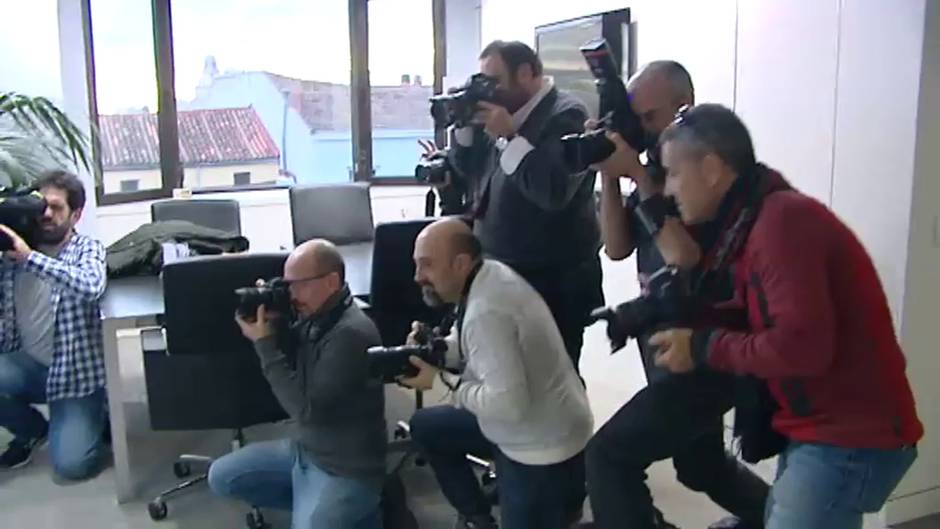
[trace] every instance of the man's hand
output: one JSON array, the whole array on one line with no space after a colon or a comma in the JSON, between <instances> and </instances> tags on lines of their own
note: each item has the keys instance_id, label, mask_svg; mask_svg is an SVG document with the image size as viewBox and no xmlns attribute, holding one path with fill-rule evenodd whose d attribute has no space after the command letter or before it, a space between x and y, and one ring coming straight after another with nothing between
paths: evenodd
<instances>
[{"instance_id":1,"label":"man's hand","mask_svg":"<svg viewBox=\"0 0 940 529\"><path fill-rule=\"evenodd\" d=\"M409 360L411 364L419 369L419 372L413 377L408 378L399 376L398 381L399 383L417 390L426 391L432 389L435 379L438 377L440 370L416 356L411 356Z\"/></svg>"},{"instance_id":2,"label":"man's hand","mask_svg":"<svg viewBox=\"0 0 940 529\"><path fill-rule=\"evenodd\" d=\"M517 131L513 123L512 117L506 108L489 102L479 102L478 105L481 110L478 112L477 117L484 126L485 131L494 138L508 138L515 135Z\"/></svg>"},{"instance_id":3,"label":"man's hand","mask_svg":"<svg viewBox=\"0 0 940 529\"><path fill-rule=\"evenodd\" d=\"M263 304L258 306L255 321L249 321L236 314L235 319L241 329L244 336L251 341L254 342L274 334L274 328Z\"/></svg>"},{"instance_id":4,"label":"man's hand","mask_svg":"<svg viewBox=\"0 0 940 529\"><path fill-rule=\"evenodd\" d=\"M647 178L646 170L640 162L639 155L618 133L612 132L607 132L606 136L615 146L615 151L611 156L601 162L593 165L596 170L600 171L603 176L613 178L625 176L635 180L639 185L639 180Z\"/></svg>"},{"instance_id":5,"label":"man's hand","mask_svg":"<svg viewBox=\"0 0 940 529\"><path fill-rule=\"evenodd\" d=\"M406 339L406 345L418 345L422 342L418 338L426 337L429 332L426 324L418 321L413 321L411 330Z\"/></svg>"},{"instance_id":6,"label":"man's hand","mask_svg":"<svg viewBox=\"0 0 940 529\"><path fill-rule=\"evenodd\" d=\"M701 248L692 237L678 218L674 217L666 217L665 223L657 234L655 242L666 264L676 266L684 270L691 270L701 259Z\"/></svg>"},{"instance_id":7,"label":"man's hand","mask_svg":"<svg viewBox=\"0 0 940 529\"><path fill-rule=\"evenodd\" d=\"M19 262L25 262L33 250L29 246L19 235L6 225L0 224L0 230L12 240L12 249L8 251L4 252L5 255Z\"/></svg>"},{"instance_id":8,"label":"man's hand","mask_svg":"<svg viewBox=\"0 0 940 529\"><path fill-rule=\"evenodd\" d=\"M691 349L692 329L671 329L654 334L649 340L649 344L654 347L658 347L659 351L655 359L655 365L668 369L671 373L687 373L693 371L695 367Z\"/></svg>"}]
</instances>

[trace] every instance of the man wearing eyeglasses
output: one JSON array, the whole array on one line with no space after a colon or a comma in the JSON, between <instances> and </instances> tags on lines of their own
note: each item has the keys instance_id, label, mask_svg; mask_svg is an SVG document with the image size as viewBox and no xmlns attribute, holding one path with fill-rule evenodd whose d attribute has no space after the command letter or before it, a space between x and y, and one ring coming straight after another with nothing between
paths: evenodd
<instances>
[{"instance_id":1,"label":"man wearing eyeglasses","mask_svg":"<svg viewBox=\"0 0 940 529\"><path fill-rule=\"evenodd\" d=\"M655 364L656 349L647 342L652 332L648 332L637 340L649 383L611 418L590 441L586 454L589 493L597 527L674 528L654 506L646 482L646 468L656 461L672 458L678 480L690 489L707 494L714 502L735 516L713 523L712 528L761 528L768 485L724 449L723 415L733 407L734 381L730 375L707 373L676 377ZM601 225L606 254L617 261L636 253L637 270L643 296L651 296L650 280L670 265L692 273L702 254L712 248L716 230L708 224L687 229L663 194L665 173L659 163L658 152L648 152L649 164L642 166L637 152L616 134L609 134L617 147L615 154L597 166L602 182ZM656 146L660 134L672 122L679 108L694 103L694 89L688 71L676 61L655 61L642 68L627 84L631 104L649 138L646 144ZM625 178L632 180L636 188L624 202L620 182Z\"/></svg>"},{"instance_id":2,"label":"man wearing eyeglasses","mask_svg":"<svg viewBox=\"0 0 940 529\"><path fill-rule=\"evenodd\" d=\"M253 342L264 374L278 400L297 425L294 439L251 444L212 463L208 480L213 491L223 496L241 499L255 506L292 510L293 528L330 529L341 527L381 528L379 504L385 469L386 430L382 382L369 376L366 348L380 344L380 336L373 322L357 307L345 281L345 266L341 255L329 241L311 240L298 246L286 260L284 272L296 318L289 326L290 340L280 340L275 320L287 315L273 315L260 305L254 318L235 317L245 337ZM286 351L283 344L293 341L295 352Z\"/></svg>"}]
</instances>

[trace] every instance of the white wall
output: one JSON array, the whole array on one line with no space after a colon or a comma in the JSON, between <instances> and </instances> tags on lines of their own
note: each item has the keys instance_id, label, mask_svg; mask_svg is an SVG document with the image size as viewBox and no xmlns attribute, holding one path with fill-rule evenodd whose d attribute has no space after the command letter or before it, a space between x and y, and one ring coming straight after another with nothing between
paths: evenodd
<instances>
[{"instance_id":1,"label":"white wall","mask_svg":"<svg viewBox=\"0 0 940 529\"><path fill-rule=\"evenodd\" d=\"M936 511L940 505L940 449L940 395L937 388L937 376L940 371L940 357L937 353L940 336L937 317L940 312L940 224L937 199L940 195L940 101L940 3L930 0L926 7L925 40L923 46L923 66L917 99L918 108L909 237L900 236L903 232L894 230L900 240L893 245L908 243L907 265L903 296L901 336L908 359L908 373L914 387L920 416L925 426L925 438L920 445L920 460L899 489L888 513L888 523L911 518L918 513ZM901 208L908 203L891 196L904 193L903 182L895 186L894 179L901 178L906 182L906 174L889 169L892 165L881 162L871 164L882 173L884 180L872 184L889 189L887 200L899 200ZM883 230L882 237L886 245L891 233L891 221L885 218L887 229ZM894 104L904 101L905 107L913 97L897 95ZM909 31L916 34L918 29L911 17L903 17L908 19ZM920 51L915 49L911 56L916 57Z\"/></svg>"},{"instance_id":2,"label":"white wall","mask_svg":"<svg viewBox=\"0 0 940 529\"><path fill-rule=\"evenodd\" d=\"M638 66L657 58L677 59L688 68L696 84L697 102L718 102L734 108L749 125L760 159L781 170L796 187L830 205L858 234L876 262L910 363L908 371L928 434L920 445L921 456L886 508L886 518L893 523L940 510L940 439L929 432L940 429L940 392L934 379L940 370L936 316L940 311L940 270L938 254L940 224L936 205L940 190L936 175L940 168L940 65L940 3L933 0L719 0L707 2L688 0L591 1L552 3L529 0L482 0L482 42L498 38L533 42L536 25L623 7L631 7ZM605 285L628 287L621 280L605 278ZM924 39L925 4L928 16L926 45Z\"/></svg>"}]
</instances>

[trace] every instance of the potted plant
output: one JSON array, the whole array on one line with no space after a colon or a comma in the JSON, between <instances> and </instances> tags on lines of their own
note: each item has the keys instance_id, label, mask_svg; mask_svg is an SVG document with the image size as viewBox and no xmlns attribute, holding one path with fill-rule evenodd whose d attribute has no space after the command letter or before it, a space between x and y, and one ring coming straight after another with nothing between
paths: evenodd
<instances>
[{"instance_id":1,"label":"potted plant","mask_svg":"<svg viewBox=\"0 0 940 529\"><path fill-rule=\"evenodd\" d=\"M15 189L27 186L34 181L43 170L54 168L76 169L80 168L89 169L91 165L91 152L89 139L66 115L49 100L43 97L32 97L14 92L0 92L0 190L4 187Z\"/></svg>"}]
</instances>

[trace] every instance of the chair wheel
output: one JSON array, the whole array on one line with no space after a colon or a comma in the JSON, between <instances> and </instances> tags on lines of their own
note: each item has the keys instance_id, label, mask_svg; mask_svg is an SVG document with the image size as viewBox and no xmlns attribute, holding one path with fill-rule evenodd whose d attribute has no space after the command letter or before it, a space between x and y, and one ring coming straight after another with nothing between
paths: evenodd
<instances>
[{"instance_id":1,"label":"chair wheel","mask_svg":"<svg viewBox=\"0 0 940 529\"><path fill-rule=\"evenodd\" d=\"M491 471L487 471L482 475L480 479L484 496L488 503L493 506L499 505L498 485L497 479L495 473Z\"/></svg>"},{"instance_id":2,"label":"chair wheel","mask_svg":"<svg viewBox=\"0 0 940 529\"><path fill-rule=\"evenodd\" d=\"M250 529L269 529L270 527L265 521L263 516L260 511L255 510L246 514L246 526Z\"/></svg>"},{"instance_id":3,"label":"chair wheel","mask_svg":"<svg viewBox=\"0 0 940 529\"><path fill-rule=\"evenodd\" d=\"M182 479L191 476L192 470L190 464L185 462L175 462L173 465L173 469L174 475L178 478Z\"/></svg>"},{"instance_id":4,"label":"chair wheel","mask_svg":"<svg viewBox=\"0 0 940 529\"><path fill-rule=\"evenodd\" d=\"M157 521L163 520L167 517L168 511L166 503L162 501L156 500L148 503L148 512L152 520Z\"/></svg>"}]
</instances>

